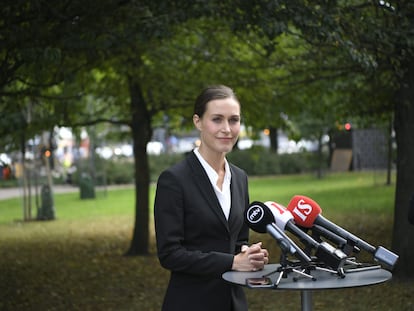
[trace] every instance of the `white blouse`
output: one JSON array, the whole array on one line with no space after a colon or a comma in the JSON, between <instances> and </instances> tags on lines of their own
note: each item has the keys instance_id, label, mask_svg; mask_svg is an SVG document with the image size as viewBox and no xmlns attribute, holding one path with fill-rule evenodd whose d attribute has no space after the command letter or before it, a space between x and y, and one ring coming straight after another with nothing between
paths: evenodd
<instances>
[{"instance_id":1,"label":"white blouse","mask_svg":"<svg viewBox=\"0 0 414 311\"><path fill-rule=\"evenodd\" d=\"M231 201L231 194L230 190L231 176L229 165L225 158L225 174L223 182L222 189L217 186L218 175L216 171L212 168L202 156L199 152L198 148L195 148L193 151L202 165L207 174L215 192L227 221L230 213Z\"/></svg>"}]
</instances>

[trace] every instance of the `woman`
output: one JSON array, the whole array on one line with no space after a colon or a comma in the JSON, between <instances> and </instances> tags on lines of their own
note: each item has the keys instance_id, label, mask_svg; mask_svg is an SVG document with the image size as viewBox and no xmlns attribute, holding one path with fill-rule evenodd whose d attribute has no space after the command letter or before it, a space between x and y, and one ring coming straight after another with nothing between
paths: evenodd
<instances>
[{"instance_id":1,"label":"woman","mask_svg":"<svg viewBox=\"0 0 414 311\"><path fill-rule=\"evenodd\" d=\"M247 310L247 302L242 288L222 280L222 274L228 270L243 271L254 271L262 268L268 261L268 251L261 248L261 242L247 246L249 230L244 221L244 212L249 203L247 176L244 171L227 162L225 155L231 151L238 138L240 130L240 104L231 88L220 85L206 88L196 99L193 118L193 123L200 133L201 145L188 154L186 159L165 171L160 175L157 186L154 211L158 256L162 266L172 272L163 304L163 310L205 310L209 311L234 310Z\"/></svg>"}]
</instances>

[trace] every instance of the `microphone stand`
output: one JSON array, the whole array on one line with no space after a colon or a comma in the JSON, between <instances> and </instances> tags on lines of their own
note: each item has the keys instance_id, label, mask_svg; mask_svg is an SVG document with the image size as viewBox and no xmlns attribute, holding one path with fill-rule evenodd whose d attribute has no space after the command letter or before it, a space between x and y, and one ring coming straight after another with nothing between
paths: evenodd
<instances>
[{"instance_id":1,"label":"microphone stand","mask_svg":"<svg viewBox=\"0 0 414 311\"><path fill-rule=\"evenodd\" d=\"M294 273L298 275L298 276L293 277L293 280L296 281L301 277L312 279L315 282L316 278L308 273L311 270L316 268L312 266L306 266L305 263L299 261L295 262L288 260L288 253L283 249L280 258L280 266L275 270L263 275L263 277L267 277L278 272L279 274L276 280L273 284L274 287L277 287L282 279L283 278L287 278L289 273ZM299 267L302 270L298 270Z\"/></svg>"}]
</instances>

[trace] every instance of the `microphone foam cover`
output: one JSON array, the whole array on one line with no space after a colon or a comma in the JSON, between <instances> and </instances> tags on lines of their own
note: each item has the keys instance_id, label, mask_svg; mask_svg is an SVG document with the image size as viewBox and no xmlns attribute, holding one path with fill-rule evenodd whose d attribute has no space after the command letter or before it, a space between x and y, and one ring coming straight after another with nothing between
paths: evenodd
<instances>
[{"instance_id":1,"label":"microphone foam cover","mask_svg":"<svg viewBox=\"0 0 414 311\"><path fill-rule=\"evenodd\" d=\"M262 202L254 201L249 206L245 213L245 221L248 226L253 230L260 233L267 233L267 225L275 222L274 216L268 207Z\"/></svg>"},{"instance_id":2,"label":"microphone foam cover","mask_svg":"<svg viewBox=\"0 0 414 311\"><path fill-rule=\"evenodd\" d=\"M287 208L292 214L294 218L297 225L307 228L311 228L313 225L316 219L322 211L318 203L308 197L301 195L295 195L288 204Z\"/></svg>"},{"instance_id":3,"label":"microphone foam cover","mask_svg":"<svg viewBox=\"0 0 414 311\"><path fill-rule=\"evenodd\" d=\"M267 201L264 203L267 207L268 206L274 217L276 225L282 230L285 230L286 226L289 221L294 220L294 218L290 211L289 211L282 205L278 203L271 201Z\"/></svg>"}]
</instances>

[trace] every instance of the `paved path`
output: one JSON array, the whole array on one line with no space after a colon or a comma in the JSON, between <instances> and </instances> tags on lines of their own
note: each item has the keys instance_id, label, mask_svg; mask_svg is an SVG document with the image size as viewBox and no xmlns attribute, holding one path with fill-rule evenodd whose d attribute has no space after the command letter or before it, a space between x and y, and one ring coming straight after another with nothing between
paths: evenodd
<instances>
[{"instance_id":1,"label":"paved path","mask_svg":"<svg viewBox=\"0 0 414 311\"><path fill-rule=\"evenodd\" d=\"M22 188L0 188L0 200L3 200L11 198L19 197L23 195L23 192ZM75 186L67 185L54 185L53 188L53 192L56 193L60 193L79 192L79 187ZM112 185L107 187L107 189L132 188L135 186L131 185ZM32 194L36 193L34 188L32 188L32 189ZM40 192L40 188L37 190ZM99 188L101 187L96 187Z\"/></svg>"}]
</instances>

